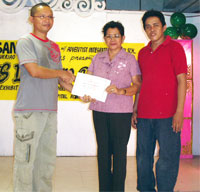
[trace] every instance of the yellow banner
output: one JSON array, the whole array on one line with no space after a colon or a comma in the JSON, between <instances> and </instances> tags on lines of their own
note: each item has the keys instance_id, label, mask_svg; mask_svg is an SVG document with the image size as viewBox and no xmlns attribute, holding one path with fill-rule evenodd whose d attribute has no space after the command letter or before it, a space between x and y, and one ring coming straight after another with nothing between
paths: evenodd
<instances>
[{"instance_id":1,"label":"yellow banner","mask_svg":"<svg viewBox=\"0 0 200 192\"><path fill-rule=\"evenodd\" d=\"M16 55L16 41L5 41L1 40L0 43L0 100L15 100L16 98L20 82L20 74L17 56ZM63 68L67 70L71 70L75 75L79 72L86 73L89 66L93 57L99 52L106 50L106 46L105 43L87 43L89 42L84 43L74 42L76 43L70 42L58 42L61 52L61 57ZM122 48L125 48L127 52L129 52L137 57L139 50L144 47L144 43L124 43ZM59 87L58 99L64 101L71 101L78 99L73 95Z\"/></svg>"}]
</instances>

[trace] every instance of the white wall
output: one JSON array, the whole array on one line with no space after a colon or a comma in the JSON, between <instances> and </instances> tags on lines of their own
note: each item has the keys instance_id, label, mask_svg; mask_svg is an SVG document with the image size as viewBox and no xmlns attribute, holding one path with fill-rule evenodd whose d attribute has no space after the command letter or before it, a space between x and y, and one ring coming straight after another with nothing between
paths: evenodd
<instances>
[{"instance_id":1,"label":"white wall","mask_svg":"<svg viewBox=\"0 0 200 192\"><path fill-rule=\"evenodd\" d=\"M198 16L198 18L190 17L191 18L187 18L187 23L191 23L195 25L198 29L198 34L195 38L193 42L193 70L194 90L193 97L194 101L193 108L193 154L196 155L200 155L200 20Z\"/></svg>"},{"instance_id":2,"label":"white wall","mask_svg":"<svg viewBox=\"0 0 200 192\"><path fill-rule=\"evenodd\" d=\"M122 22L125 28L125 32L126 38L125 42L130 43L147 43L148 41L142 29L141 18L144 12L107 11L103 12L95 12L92 16L84 18L77 16L74 12L68 13L57 12L54 13L55 17L55 21L53 29L49 32L49 38L58 42L103 42L101 30L104 24L109 21L113 20ZM57 154L65 156L81 156L85 155L91 156L96 155L96 143L93 125L92 122L91 113L88 109L88 104L84 104L76 101L62 102L60 100L58 111L58 139ZM21 36L31 31L31 27L27 20L29 10L25 9L23 11L13 14L7 14L0 12L0 24L1 28L0 33L0 40L16 40ZM1 119L0 124L0 155L13 155L13 145L14 125L12 116L12 112L14 101L0 101L0 115ZM193 148L194 154L200 154L200 130L199 132L200 123L199 119L200 115L200 106L198 89L200 78L198 74L200 70L199 67L199 57L200 53L199 44L199 34L198 37L194 39L194 52L195 80L194 105L194 146ZM128 147L128 155L135 155L135 151L136 131L132 129L131 136ZM199 27L200 23L196 23L198 18L194 18L189 22L194 24ZM167 22L169 23L169 17L166 17Z\"/></svg>"}]
</instances>

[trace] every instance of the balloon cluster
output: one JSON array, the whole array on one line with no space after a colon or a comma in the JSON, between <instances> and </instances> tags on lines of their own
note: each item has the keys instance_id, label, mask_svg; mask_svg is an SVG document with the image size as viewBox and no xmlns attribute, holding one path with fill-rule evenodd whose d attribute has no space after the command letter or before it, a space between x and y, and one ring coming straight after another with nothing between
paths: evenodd
<instances>
[{"instance_id":1,"label":"balloon cluster","mask_svg":"<svg viewBox=\"0 0 200 192\"><path fill-rule=\"evenodd\" d=\"M171 36L173 39L177 39L179 36L183 39L190 39L194 38L197 34L197 29L195 25L191 24L190 23L186 24L186 18L184 14L179 12L176 12L172 14L170 20L172 26L168 27L166 29L164 34L167 35Z\"/></svg>"}]
</instances>

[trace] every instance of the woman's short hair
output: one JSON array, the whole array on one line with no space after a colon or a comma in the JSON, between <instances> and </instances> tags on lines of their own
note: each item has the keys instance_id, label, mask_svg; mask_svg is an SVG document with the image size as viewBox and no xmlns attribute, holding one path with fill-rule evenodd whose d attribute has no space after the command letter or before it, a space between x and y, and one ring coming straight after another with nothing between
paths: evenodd
<instances>
[{"instance_id":1,"label":"woman's short hair","mask_svg":"<svg viewBox=\"0 0 200 192\"><path fill-rule=\"evenodd\" d=\"M117 28L119 31L122 37L123 35L124 37L124 26L119 22L111 21L107 23L106 23L103 28L102 33L103 31L104 37L105 37L107 33L107 30L110 28Z\"/></svg>"}]
</instances>

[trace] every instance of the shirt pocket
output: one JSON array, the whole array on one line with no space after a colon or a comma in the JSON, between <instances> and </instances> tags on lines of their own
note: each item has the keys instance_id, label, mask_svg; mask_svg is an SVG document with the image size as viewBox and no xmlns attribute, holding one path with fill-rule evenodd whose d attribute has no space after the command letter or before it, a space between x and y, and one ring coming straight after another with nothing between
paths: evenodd
<instances>
[{"instance_id":1,"label":"shirt pocket","mask_svg":"<svg viewBox=\"0 0 200 192\"><path fill-rule=\"evenodd\" d=\"M16 147L15 156L16 160L18 160L20 162L29 162L30 160L31 145L32 144L26 141L30 141L34 136L34 132L27 132L23 130L20 129L16 131Z\"/></svg>"},{"instance_id":2,"label":"shirt pocket","mask_svg":"<svg viewBox=\"0 0 200 192\"><path fill-rule=\"evenodd\" d=\"M30 160L31 150L31 146L33 142L34 135L34 131L29 129L28 127L23 127L23 121L25 121L31 117L32 113L30 112L31 113L26 113L18 115L15 115L16 125L16 134L15 151L15 159L20 162L27 162L27 164Z\"/></svg>"}]
</instances>

